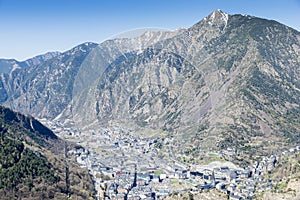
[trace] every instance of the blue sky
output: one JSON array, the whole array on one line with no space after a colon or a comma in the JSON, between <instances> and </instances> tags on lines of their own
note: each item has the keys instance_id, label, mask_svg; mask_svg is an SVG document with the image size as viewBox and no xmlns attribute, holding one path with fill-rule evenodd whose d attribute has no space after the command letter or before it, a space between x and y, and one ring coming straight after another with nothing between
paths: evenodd
<instances>
[{"instance_id":1,"label":"blue sky","mask_svg":"<svg viewBox=\"0 0 300 200\"><path fill-rule=\"evenodd\" d=\"M230 14L247 14L270 19L276 20L300 31L300 0L202 0L106 0L108 1L100 0L0 0L0 58L15 58L19 60L23 60L48 51L65 51L83 42L90 41L98 43L112 36L121 32L138 28L153 27L167 29L186 28L191 26L215 10L220 9Z\"/></svg>"}]
</instances>

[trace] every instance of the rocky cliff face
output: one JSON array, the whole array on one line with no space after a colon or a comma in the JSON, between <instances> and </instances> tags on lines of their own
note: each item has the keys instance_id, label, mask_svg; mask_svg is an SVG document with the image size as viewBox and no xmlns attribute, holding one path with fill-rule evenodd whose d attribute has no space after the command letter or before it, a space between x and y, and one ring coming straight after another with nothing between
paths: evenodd
<instances>
[{"instance_id":1,"label":"rocky cliff face","mask_svg":"<svg viewBox=\"0 0 300 200\"><path fill-rule=\"evenodd\" d=\"M1 93L0 100L0 104L6 102L9 96L8 93L10 90L8 83L12 81L19 72L28 67L32 67L39 64L44 63L48 60L53 58L59 55L61 53L57 52L48 52L48 53L31 58L24 61L20 62L14 59L0 59L0 95Z\"/></svg>"},{"instance_id":2,"label":"rocky cliff face","mask_svg":"<svg viewBox=\"0 0 300 200\"><path fill-rule=\"evenodd\" d=\"M3 73L8 74L17 69L28 67L40 64L41 63L43 63L50 59L51 59L59 55L61 53L57 52L50 52L31 58L21 62L14 59L0 59L0 73Z\"/></svg>"},{"instance_id":3,"label":"rocky cliff face","mask_svg":"<svg viewBox=\"0 0 300 200\"><path fill-rule=\"evenodd\" d=\"M95 124L117 123L122 126L130 126L147 133L143 130L165 131L174 138L173 142L179 146L178 150L194 154L201 149L218 149L232 147L251 152L271 152L273 146L280 147L299 141L299 117L300 87L299 83L300 69L300 33L277 22L245 15L229 15L217 10L190 28L171 32L149 32L137 38L108 40L93 48L88 45L81 46L71 55L63 54L42 64L26 69L12 80L6 82L11 88L7 94L9 100L5 103L14 109L40 117L62 119L72 119L80 129Z\"/></svg>"},{"instance_id":4,"label":"rocky cliff face","mask_svg":"<svg viewBox=\"0 0 300 200\"><path fill-rule=\"evenodd\" d=\"M27 67L15 73L8 75L3 75L4 79L4 87L8 96L8 97L4 104L15 110L26 114L30 114L36 117L52 119L61 113L62 111L71 100L72 96L73 85L74 79L81 64L90 51L96 46L96 44L90 43L85 43L55 57L51 58L39 64ZM31 60L30 63L38 63L38 61Z\"/></svg>"}]
</instances>

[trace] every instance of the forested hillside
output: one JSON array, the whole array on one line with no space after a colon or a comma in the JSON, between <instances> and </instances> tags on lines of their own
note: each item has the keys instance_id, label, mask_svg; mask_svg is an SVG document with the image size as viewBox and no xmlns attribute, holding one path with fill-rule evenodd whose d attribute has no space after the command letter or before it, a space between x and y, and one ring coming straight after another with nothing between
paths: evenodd
<instances>
[{"instance_id":1,"label":"forested hillside","mask_svg":"<svg viewBox=\"0 0 300 200\"><path fill-rule=\"evenodd\" d=\"M32 117L28 117L12 111L3 107L0 107L0 172L0 193L1 199L66 199L68 196L71 199L86 199L93 198L94 192L92 181L87 171L78 167L71 156L67 154L68 150L75 146L58 138L55 134Z\"/></svg>"}]
</instances>

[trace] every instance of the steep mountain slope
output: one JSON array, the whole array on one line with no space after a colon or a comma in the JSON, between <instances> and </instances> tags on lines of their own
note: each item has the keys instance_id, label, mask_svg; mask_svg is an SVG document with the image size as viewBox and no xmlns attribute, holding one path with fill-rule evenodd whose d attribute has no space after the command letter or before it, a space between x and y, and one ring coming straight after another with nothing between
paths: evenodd
<instances>
[{"instance_id":1,"label":"steep mountain slope","mask_svg":"<svg viewBox=\"0 0 300 200\"><path fill-rule=\"evenodd\" d=\"M1 136L0 141L0 189L1 199L65 199L68 195L72 199L86 199L93 196L93 188L92 181L87 172L75 165L72 160L67 161L65 157L66 148L71 148L75 146L65 142L58 138L55 134L31 117L26 117L18 113L15 113L8 109L0 106L0 132Z\"/></svg>"},{"instance_id":2,"label":"steep mountain slope","mask_svg":"<svg viewBox=\"0 0 300 200\"><path fill-rule=\"evenodd\" d=\"M202 153L198 150L218 150L222 148L231 147L248 152L262 155L285 147L293 143L299 142L299 112L300 92L299 88L300 62L300 33L277 22L249 16L237 15L228 15L218 10L213 13L192 27L172 37L157 42L140 51L122 55L109 65L99 76L97 87L90 90L88 99L94 99L88 104L81 104L80 110L85 112L84 119L91 118L90 122L96 119L101 123L117 123L127 126L131 124L137 124L139 128L150 128L158 131L166 131L174 137L174 145L181 148L176 149L187 155L193 154L193 158Z\"/></svg>"},{"instance_id":3,"label":"steep mountain slope","mask_svg":"<svg viewBox=\"0 0 300 200\"><path fill-rule=\"evenodd\" d=\"M8 98L8 93L10 93L9 89L7 85L8 82L12 81L16 75L17 74L23 69L46 62L48 60L59 55L61 53L57 52L48 52L48 53L31 58L21 62L18 61L13 59L0 59L0 95L1 93L0 100L0 104L4 103Z\"/></svg>"},{"instance_id":4,"label":"steep mountain slope","mask_svg":"<svg viewBox=\"0 0 300 200\"><path fill-rule=\"evenodd\" d=\"M156 42L173 36L182 31L181 29L176 31L168 31L146 32L139 37L130 39L126 38L118 38L113 40L109 40L99 45L92 43L86 43L78 46L53 58L40 63L34 61L37 57L25 62L22 64L31 63L34 64L10 75L6 74L2 74L0 78L1 103L17 111L35 116L35 117L51 119L61 116L63 110L63 119L73 117L74 112L70 113L70 111L76 110L78 104L80 110L82 104L89 100L86 94L97 79L99 75L103 72L108 65L121 55L128 52L135 51L139 51L147 46ZM84 117L80 115L80 120Z\"/></svg>"},{"instance_id":5,"label":"steep mountain slope","mask_svg":"<svg viewBox=\"0 0 300 200\"><path fill-rule=\"evenodd\" d=\"M28 67L9 77L5 80L6 86L5 86L8 97L4 104L12 109L26 114L30 114L36 117L52 119L62 112L62 111L71 100L72 99L73 81L82 62L89 53L97 44L91 43L85 43L53 58L39 64Z\"/></svg>"},{"instance_id":6,"label":"steep mountain slope","mask_svg":"<svg viewBox=\"0 0 300 200\"><path fill-rule=\"evenodd\" d=\"M73 98L71 103L69 106L60 117L61 119L68 118L73 118L79 123L84 125L88 124L92 122L96 119L94 115L90 115L90 113L85 111L82 107L94 107L95 101L95 96L91 95L97 86L99 77L104 73L107 67L111 64L119 57L128 53L133 52L140 52L149 46L178 34L183 31L182 29L180 30L172 31L168 31L146 32L142 35L138 37L134 38L117 38L112 40L108 40L98 45L86 58L81 65L79 70L75 78L73 90Z\"/></svg>"},{"instance_id":7,"label":"steep mountain slope","mask_svg":"<svg viewBox=\"0 0 300 200\"><path fill-rule=\"evenodd\" d=\"M57 52L50 52L40 55L34 57L21 62L14 59L0 59L0 73L4 73L8 74L12 72L13 70L28 67L39 64L45 62L50 59L59 55L61 53Z\"/></svg>"},{"instance_id":8,"label":"steep mountain slope","mask_svg":"<svg viewBox=\"0 0 300 200\"><path fill-rule=\"evenodd\" d=\"M19 62L13 59L0 59L0 73L4 73L8 74L13 70L14 66L16 67L20 67L20 64L17 63ZM21 64L21 66L25 66L23 65Z\"/></svg>"},{"instance_id":9,"label":"steep mountain slope","mask_svg":"<svg viewBox=\"0 0 300 200\"><path fill-rule=\"evenodd\" d=\"M4 74L0 74L0 95L1 93L0 98L0 103L1 103L5 102L8 98L8 95L5 87L6 77L8 77Z\"/></svg>"}]
</instances>

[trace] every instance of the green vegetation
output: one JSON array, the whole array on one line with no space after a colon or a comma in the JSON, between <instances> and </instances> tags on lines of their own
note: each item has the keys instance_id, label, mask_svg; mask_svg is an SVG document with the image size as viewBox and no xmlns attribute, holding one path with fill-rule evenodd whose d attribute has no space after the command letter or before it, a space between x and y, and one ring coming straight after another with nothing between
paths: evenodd
<instances>
[{"instance_id":1,"label":"green vegetation","mask_svg":"<svg viewBox=\"0 0 300 200\"><path fill-rule=\"evenodd\" d=\"M290 87L287 83L283 84L282 82L278 81L262 72L258 68L254 68L252 77L249 79L247 89L243 89L241 90L246 98L257 108L264 111L270 114L268 115L276 121L276 125L284 135L287 138L296 143L300 140L299 134L299 126L297 125L298 115L300 111L299 107L291 108L286 107L287 103L292 104L298 104L300 92L296 90L287 90L286 88ZM286 75L282 74L278 71L283 81L287 79ZM286 110L283 114L281 110Z\"/></svg>"},{"instance_id":2,"label":"green vegetation","mask_svg":"<svg viewBox=\"0 0 300 200\"><path fill-rule=\"evenodd\" d=\"M49 183L55 183L59 181L59 177L54 175L54 173L52 169L52 165L48 162L46 158L37 152L33 152L32 150L26 149L22 143L15 140L10 139L6 137L1 137L0 144L1 142L0 151L0 158L1 156L0 165L0 189L12 189L16 187L19 183L25 183L32 187L33 185L32 180L38 177Z\"/></svg>"},{"instance_id":3,"label":"green vegetation","mask_svg":"<svg viewBox=\"0 0 300 200\"><path fill-rule=\"evenodd\" d=\"M280 183L275 187L282 190L283 189L286 187L286 183L282 182L283 183Z\"/></svg>"},{"instance_id":4,"label":"green vegetation","mask_svg":"<svg viewBox=\"0 0 300 200\"><path fill-rule=\"evenodd\" d=\"M67 199L67 195L72 199L88 199L94 195L94 189L91 178L87 171L76 165L72 157L67 157L60 152L64 152L65 148L69 149L72 145L61 140L52 132L32 117L27 117L0 106L0 199Z\"/></svg>"},{"instance_id":5,"label":"green vegetation","mask_svg":"<svg viewBox=\"0 0 300 200\"><path fill-rule=\"evenodd\" d=\"M0 127L4 132L4 134L8 134L14 139L21 140L25 140L25 138L32 140L30 141L36 143L41 146L49 146L49 144L46 140L52 139L54 140L59 138L50 130L44 126L39 122L32 117L26 117L23 115L16 113L15 113L9 109L0 106Z\"/></svg>"},{"instance_id":6,"label":"green vegetation","mask_svg":"<svg viewBox=\"0 0 300 200\"><path fill-rule=\"evenodd\" d=\"M157 170L159 171L155 171L154 174L154 175L158 176L164 173L164 171L162 170Z\"/></svg>"}]
</instances>

